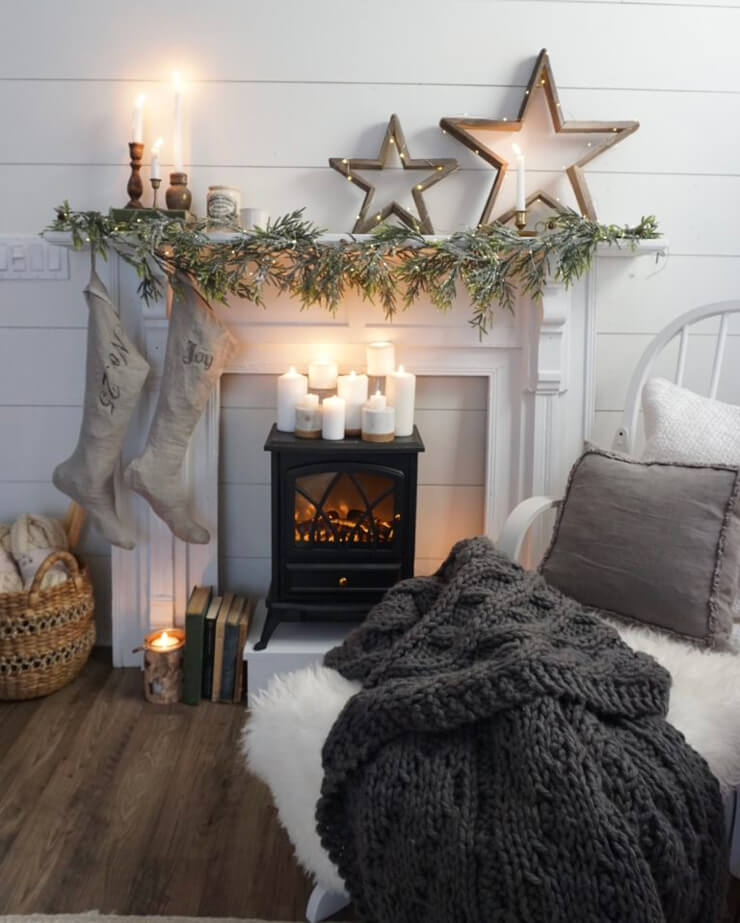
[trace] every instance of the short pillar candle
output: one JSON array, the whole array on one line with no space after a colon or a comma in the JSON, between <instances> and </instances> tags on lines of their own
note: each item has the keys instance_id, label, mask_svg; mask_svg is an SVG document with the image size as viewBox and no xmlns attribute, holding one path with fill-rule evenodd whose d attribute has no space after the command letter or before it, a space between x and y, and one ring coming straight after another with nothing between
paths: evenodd
<instances>
[{"instance_id":1,"label":"short pillar candle","mask_svg":"<svg viewBox=\"0 0 740 923\"><path fill-rule=\"evenodd\" d=\"M337 363L326 359L321 358L310 364L308 372L308 381L311 389L323 391L330 391L335 389L337 385L337 378L338 370Z\"/></svg>"},{"instance_id":2,"label":"short pillar candle","mask_svg":"<svg viewBox=\"0 0 740 923\"><path fill-rule=\"evenodd\" d=\"M369 377L384 377L391 373L395 367L395 354L393 342L375 342L367 344L366 351L367 373Z\"/></svg>"},{"instance_id":3,"label":"short pillar candle","mask_svg":"<svg viewBox=\"0 0 740 923\"><path fill-rule=\"evenodd\" d=\"M398 370L389 374L386 380L386 395L388 404L395 409L395 436L409 436L413 434L414 421L415 389L416 375L405 371L403 365L399 365Z\"/></svg>"},{"instance_id":4,"label":"short pillar candle","mask_svg":"<svg viewBox=\"0 0 740 923\"><path fill-rule=\"evenodd\" d=\"M331 441L343 440L345 432L345 401L340 397L335 396L326 398L321 405L322 413L322 439Z\"/></svg>"},{"instance_id":5,"label":"short pillar candle","mask_svg":"<svg viewBox=\"0 0 740 923\"><path fill-rule=\"evenodd\" d=\"M173 704L181 701L183 685L183 666L185 635L183 629L170 628L149 633L143 642L145 697L148 702L155 704Z\"/></svg>"},{"instance_id":6,"label":"short pillar candle","mask_svg":"<svg viewBox=\"0 0 740 923\"><path fill-rule=\"evenodd\" d=\"M318 439L321 435L322 427L321 409L318 396L314 394L307 393L296 406L295 411L296 418L295 435L300 438Z\"/></svg>"},{"instance_id":7,"label":"short pillar candle","mask_svg":"<svg viewBox=\"0 0 740 923\"><path fill-rule=\"evenodd\" d=\"M362 410L362 440L370 442L388 442L393 441L395 434L395 413L392 407L387 406L386 399L383 394L377 392L368 399Z\"/></svg>"},{"instance_id":8,"label":"short pillar candle","mask_svg":"<svg viewBox=\"0 0 740 923\"><path fill-rule=\"evenodd\" d=\"M283 432L294 432L296 425L296 419L295 410L296 406L306 394L308 389L308 381L306 376L297 372L293 366L287 372L278 378L278 395L277 428Z\"/></svg>"},{"instance_id":9,"label":"short pillar candle","mask_svg":"<svg viewBox=\"0 0 740 923\"><path fill-rule=\"evenodd\" d=\"M358 436L361 432L361 413L363 404L368 400L368 375L356 374L354 370L347 375L339 376L337 380L337 395L345 401L345 436Z\"/></svg>"}]
</instances>

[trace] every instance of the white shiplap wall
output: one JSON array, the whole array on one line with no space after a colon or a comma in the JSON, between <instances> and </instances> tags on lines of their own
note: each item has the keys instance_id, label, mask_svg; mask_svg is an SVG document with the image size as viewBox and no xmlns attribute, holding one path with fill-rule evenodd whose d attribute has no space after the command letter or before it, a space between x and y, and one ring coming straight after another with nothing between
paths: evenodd
<instances>
[{"instance_id":1,"label":"white shiplap wall","mask_svg":"<svg viewBox=\"0 0 740 923\"><path fill-rule=\"evenodd\" d=\"M413 155L457 156L463 169L426 195L439 232L474 223L491 176L479 160L437 129L440 116L464 113L514 115L536 51L549 47L566 117L640 119L641 131L592 164L589 181L602 219L626 223L655 212L671 242L671 257L663 268L642 262L605 261L600 273L595 437L608 443L624 398L627 374L643 345L670 317L700 302L739 296L740 254L736 224L740 206L740 64L735 49L740 26L740 0L681 2L585 0L578 2L463 0L377 0L365 8L299 0L180 0L176 7L136 0L121 6L89 0L7 0L0 36L0 234L34 234L49 220L53 206L67 196L75 207L103 208L123 201L131 103L138 91L148 92L146 143L170 131L170 73L177 68L188 77L186 154L197 211L211 182L238 185L245 203L279 214L303 204L314 221L336 232L350 227L360 193L326 168L328 155L373 155L392 111L400 114ZM60 512L66 502L49 483L53 464L71 449L77 433L84 368L84 258L73 256L69 283L0 283L0 520L29 508ZM231 447L246 443L254 450L253 434L269 417L268 387L247 395L241 383L225 383L224 477L234 494L264 486L264 468L234 475ZM466 426L475 445L483 419L478 392L427 382L419 387L429 424ZM439 489L429 474L424 490L449 504L450 482L472 492L463 530L478 523L478 474L453 472ZM84 540L104 598L106 594L107 550L96 535ZM234 545L224 565L228 574L237 558L261 559L253 547ZM449 392L465 411L454 418L437 401ZM430 563L445 550L421 545L418 553ZM726 397L737 393L739 374L724 383ZM436 464L431 450L422 466Z\"/></svg>"}]
</instances>

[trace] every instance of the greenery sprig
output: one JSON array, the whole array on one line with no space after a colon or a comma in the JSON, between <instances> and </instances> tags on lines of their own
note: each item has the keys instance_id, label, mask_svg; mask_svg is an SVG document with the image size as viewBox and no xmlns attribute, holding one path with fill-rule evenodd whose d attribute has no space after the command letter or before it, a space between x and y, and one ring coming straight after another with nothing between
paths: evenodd
<instances>
[{"instance_id":1,"label":"greenery sprig","mask_svg":"<svg viewBox=\"0 0 740 923\"><path fill-rule=\"evenodd\" d=\"M365 238L350 235L338 242L321 241L323 231L305 218L301 209L253 230L230 229L227 236L212 235L206 222L188 223L162 213L124 222L94 211L73 211L67 201L56 211L56 219L47 230L71 232L75 248L87 245L104 259L112 249L134 268L140 279L139 292L147 302L161 298L165 277L178 287L177 272L188 274L208 300L226 303L231 295L263 305L266 288L288 293L299 301L302 309L316 304L334 313L350 292L359 293L364 300L380 304L388 320L424 295L442 312L451 309L461 285L471 301L471 323L482 337L491 327L497 306L513 311L517 289L534 298L541 295L548 278L571 285L589 270L599 243L635 247L638 241L660 237L654 216L643 217L637 226L602 225L571 212L556 215L541 224L536 237L521 237L512 228L494 223L455 233L446 238L428 238L405 227L385 226Z\"/></svg>"}]
</instances>

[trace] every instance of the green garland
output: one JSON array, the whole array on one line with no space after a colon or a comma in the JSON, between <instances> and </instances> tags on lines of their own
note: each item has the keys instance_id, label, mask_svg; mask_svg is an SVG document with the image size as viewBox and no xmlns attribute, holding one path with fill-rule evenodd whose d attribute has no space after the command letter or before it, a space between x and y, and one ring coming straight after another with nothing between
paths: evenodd
<instances>
[{"instance_id":1,"label":"green garland","mask_svg":"<svg viewBox=\"0 0 740 923\"><path fill-rule=\"evenodd\" d=\"M542 225L537 237L520 237L516 231L500 224L487 224L435 241L405 227L383 226L367 238L348 237L337 244L320 241L323 230L305 219L301 209L251 231L235 229L228 239L209 238L207 222L189 223L160 214L124 223L94 211L72 211L67 201L57 209L56 219L47 230L71 232L76 249L87 244L104 259L111 248L134 267L140 278L139 292L147 302L162 297L163 275L172 280L177 269L191 276L207 299L225 303L231 295L263 305L266 286L299 299L302 309L317 304L334 313L350 292L358 292L364 300L381 304L387 320L424 295L442 312L451 309L460 283L470 298L472 313L470 322L483 336L492 325L496 305L513 311L516 290L537 298L550 277L570 286L590 268L598 243L635 246L638 241L660 237L654 216L645 217L634 227L598 224L573 212L554 216Z\"/></svg>"}]
</instances>

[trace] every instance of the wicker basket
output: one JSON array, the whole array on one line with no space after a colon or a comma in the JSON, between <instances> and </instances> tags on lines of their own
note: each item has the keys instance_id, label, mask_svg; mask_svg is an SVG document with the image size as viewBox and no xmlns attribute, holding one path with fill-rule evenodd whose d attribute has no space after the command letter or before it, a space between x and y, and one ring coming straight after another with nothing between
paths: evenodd
<instances>
[{"instance_id":1,"label":"wicker basket","mask_svg":"<svg viewBox=\"0 0 740 923\"><path fill-rule=\"evenodd\" d=\"M86 567L81 568L73 555L65 551L54 551L40 565L29 591L0 594L0 699L9 700L28 699L46 695L64 686L77 676L86 662L95 641L94 602L92 587ZM59 561L66 566L70 576L65 582L47 589L40 589L41 581L48 570Z\"/></svg>"}]
</instances>

